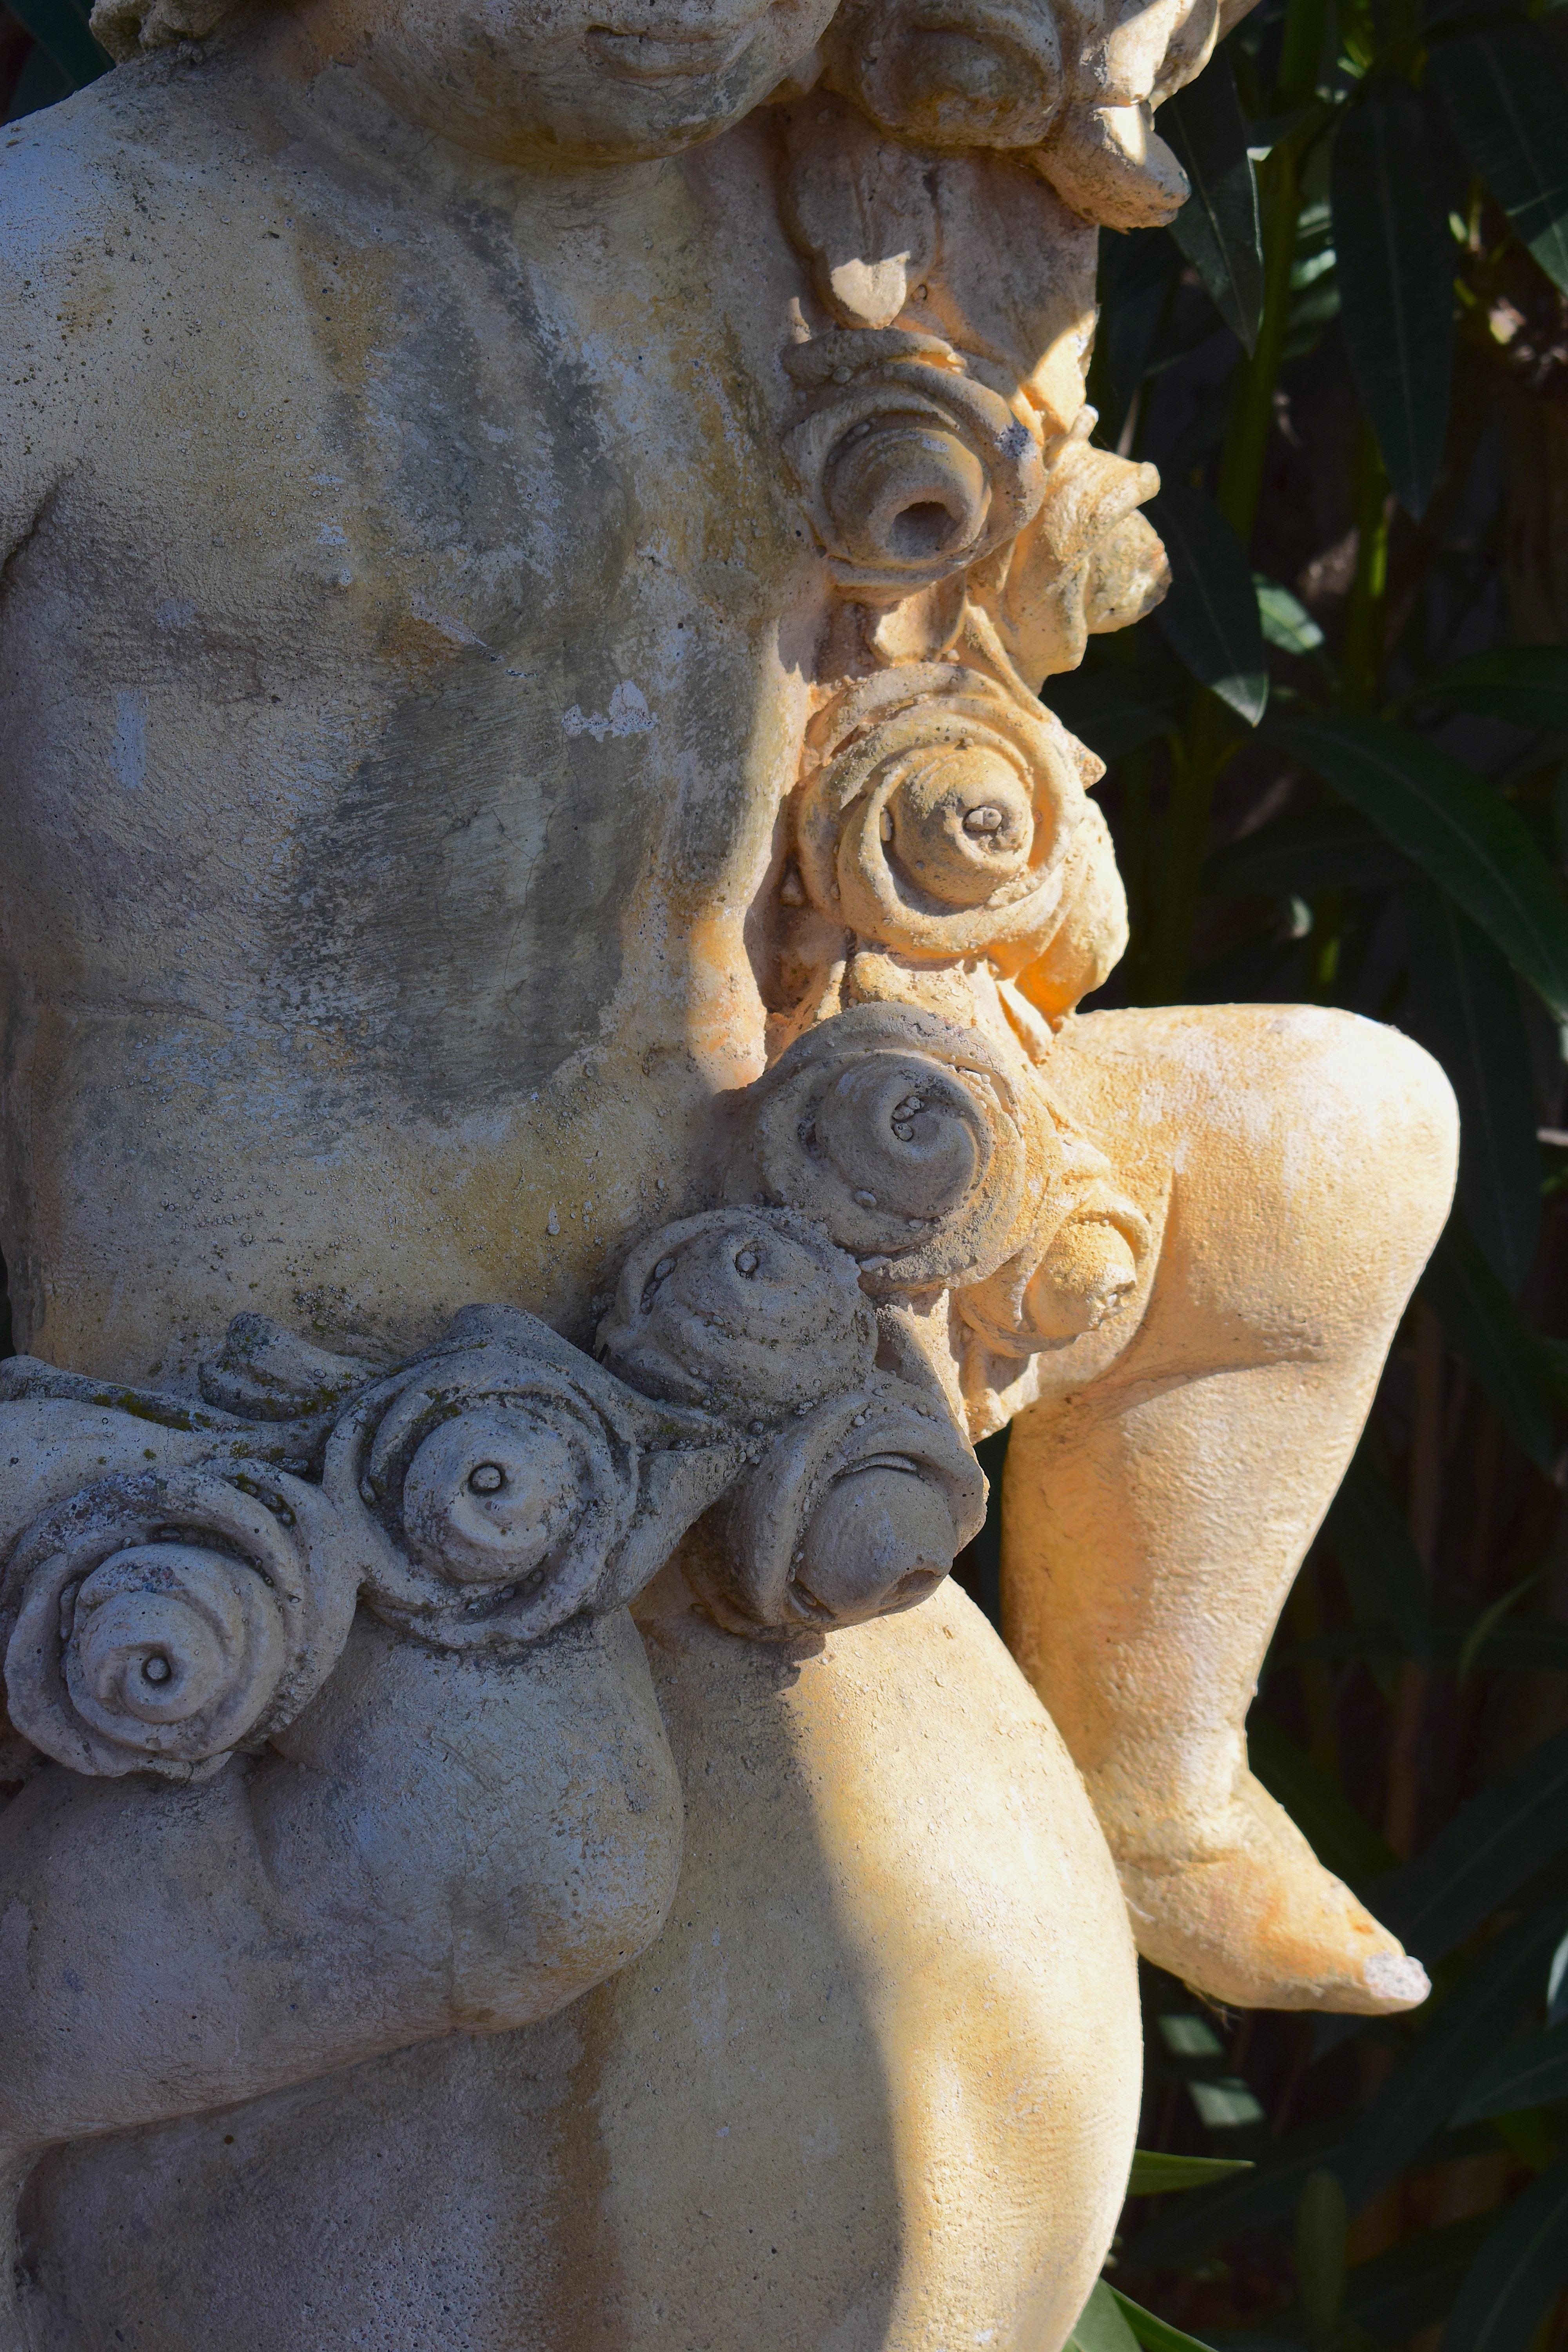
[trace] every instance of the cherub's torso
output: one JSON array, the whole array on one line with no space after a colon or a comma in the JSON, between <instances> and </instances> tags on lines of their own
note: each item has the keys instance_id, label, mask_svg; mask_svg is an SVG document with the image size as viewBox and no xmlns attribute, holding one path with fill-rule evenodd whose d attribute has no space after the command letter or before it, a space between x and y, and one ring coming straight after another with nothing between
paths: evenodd
<instances>
[{"instance_id":1,"label":"cherub's torso","mask_svg":"<svg viewBox=\"0 0 1568 2352\"><path fill-rule=\"evenodd\" d=\"M796 274L775 221L756 132L737 131L701 159L541 177L479 166L383 120L334 121L222 61L142 69L31 127L5 163L29 254L15 299L27 375L15 394L30 445L5 589L6 868L8 1255L34 1347L77 1366L141 1377L247 1307L396 1344L468 1296L518 1296L551 1317L581 1319L616 1248L700 1185L707 1100L760 1066L763 1014L742 934L796 758L816 589L777 446L786 385L776 359Z\"/></svg>"}]
</instances>

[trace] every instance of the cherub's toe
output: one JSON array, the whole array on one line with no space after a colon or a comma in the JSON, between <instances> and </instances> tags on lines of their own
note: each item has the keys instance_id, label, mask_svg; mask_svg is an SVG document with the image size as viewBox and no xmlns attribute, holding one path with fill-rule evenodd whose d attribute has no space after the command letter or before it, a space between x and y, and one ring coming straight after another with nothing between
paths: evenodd
<instances>
[{"instance_id":1,"label":"cherub's toe","mask_svg":"<svg viewBox=\"0 0 1568 2352\"><path fill-rule=\"evenodd\" d=\"M1143 1956L1225 2005L1387 2015L1419 2005L1431 1989L1425 1970L1318 1860L1282 1809L1247 1775L1221 1822L1196 1828L1188 1853L1122 1853L1117 1860L1137 1942Z\"/></svg>"}]
</instances>

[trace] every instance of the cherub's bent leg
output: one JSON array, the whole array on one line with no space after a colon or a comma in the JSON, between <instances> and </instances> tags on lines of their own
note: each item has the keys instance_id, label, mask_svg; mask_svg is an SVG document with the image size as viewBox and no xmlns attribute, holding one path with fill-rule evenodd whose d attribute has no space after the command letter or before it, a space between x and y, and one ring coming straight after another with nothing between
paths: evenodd
<instances>
[{"instance_id":1,"label":"cherub's bent leg","mask_svg":"<svg viewBox=\"0 0 1568 2352\"><path fill-rule=\"evenodd\" d=\"M1239 2005L1394 2011L1425 1996L1424 1973L1332 1876L1247 1771L1243 1725L1269 1633L1362 1429L1397 1320L1449 1209L1458 1134L1452 1095L1436 1065L1402 1035L1346 1014L1302 1008L1224 1007L1091 1015L1067 1027L1051 1077L1073 1109L1146 1184L1160 1165L1172 1172L1166 1234L1147 1312L1131 1346L1100 1379L1057 1390L1016 1423L1005 1475L1004 1606L1007 1639L1079 1763L1119 1865L1141 1950L1214 1997Z\"/></svg>"}]
</instances>

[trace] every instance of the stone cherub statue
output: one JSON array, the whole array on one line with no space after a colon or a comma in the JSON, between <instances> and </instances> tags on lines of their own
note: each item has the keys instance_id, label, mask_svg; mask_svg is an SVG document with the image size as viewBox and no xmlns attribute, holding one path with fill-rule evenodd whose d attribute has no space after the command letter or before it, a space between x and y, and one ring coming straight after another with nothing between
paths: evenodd
<instances>
[{"instance_id":1,"label":"stone cherub statue","mask_svg":"<svg viewBox=\"0 0 1568 2352\"><path fill-rule=\"evenodd\" d=\"M0 1369L0 1619L12 1734L0 1838L0 2141L20 2231L4 2350L718 2352L1052 2352L1102 2262L1125 2179L1140 2080L1133 1948L1231 2003L1392 2011L1426 1984L1247 1775L1242 1722L1273 1619L1356 1439L1395 1321L1447 1209L1455 1120L1442 1077L1405 1040L1341 1014L1267 1006L1077 1014L1124 944L1124 910L1088 755L1037 692L1162 593L1150 470L1097 449L1084 397L1098 229L1167 219L1184 190L1152 117L1224 29L1217 0L665 0L456 8L449 0L101 0L94 23L126 64L3 144L4 1242L23 1355ZM1005 1494L1006 1651L944 1574L984 1507L971 1440L1016 1417Z\"/></svg>"}]
</instances>

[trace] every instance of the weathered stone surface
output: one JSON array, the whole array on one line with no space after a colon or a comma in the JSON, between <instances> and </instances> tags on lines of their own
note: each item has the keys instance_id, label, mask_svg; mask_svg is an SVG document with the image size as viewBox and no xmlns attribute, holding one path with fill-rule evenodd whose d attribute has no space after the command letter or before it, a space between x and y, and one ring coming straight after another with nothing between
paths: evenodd
<instances>
[{"instance_id":1,"label":"weathered stone surface","mask_svg":"<svg viewBox=\"0 0 1568 2352\"><path fill-rule=\"evenodd\" d=\"M1152 115L1209 55L1226 7L672 0L657 14L332 0L226 16L214 0L100 0L121 69L0 145L0 763L1 1192L20 1357L0 1370L0 1612L11 1727L0 1838L0 2171L19 2198L20 2258L0 2351L529 2352L1053 2352L1099 2272L1120 2202L1139 2096L1134 1948L1231 2002L1385 2011L1422 1998L1423 1973L1317 1862L1247 1772L1242 1723L1269 1630L1348 1455L1453 1181L1452 1097L1415 1047L1349 1017L1274 1007L1079 1014L1127 939L1096 761L1049 711L1049 680L1164 592L1151 469L1096 447L1085 397L1098 231L1166 219L1184 191ZM1017 1417L1006 1488L1005 1650L945 1576L984 1510L973 1440Z\"/></svg>"}]
</instances>

